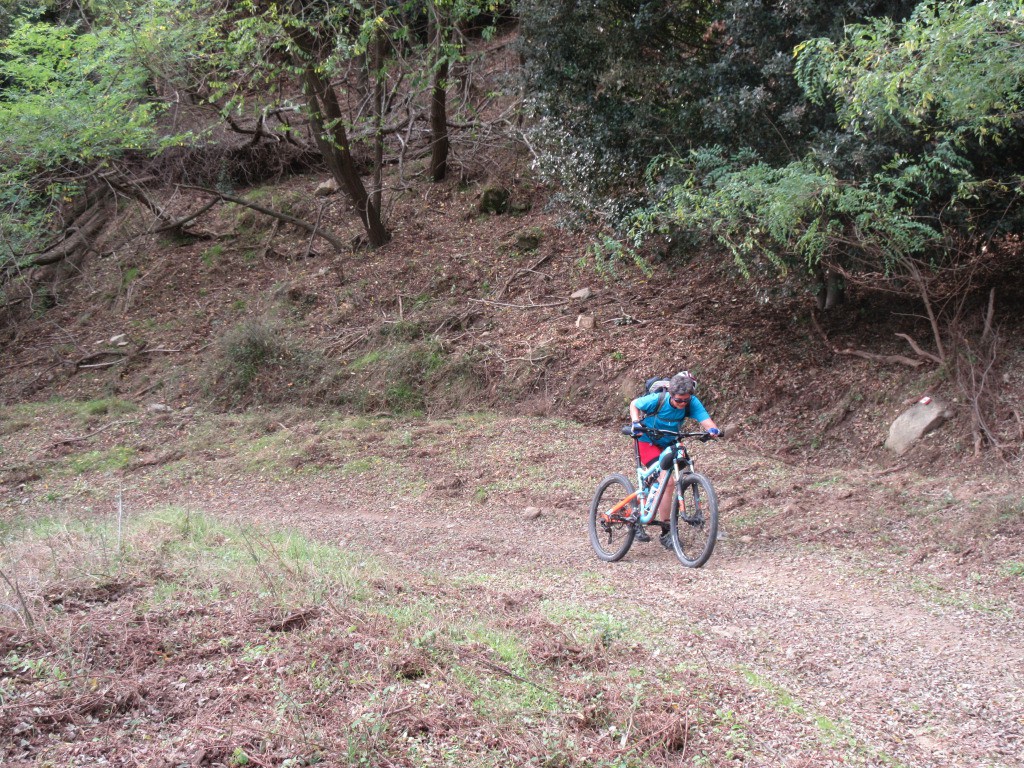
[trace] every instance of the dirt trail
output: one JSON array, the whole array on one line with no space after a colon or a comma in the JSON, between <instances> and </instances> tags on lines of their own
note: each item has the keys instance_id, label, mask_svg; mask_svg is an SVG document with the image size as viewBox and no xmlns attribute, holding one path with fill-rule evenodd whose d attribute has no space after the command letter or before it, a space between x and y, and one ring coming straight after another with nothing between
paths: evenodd
<instances>
[{"instance_id":1,"label":"dirt trail","mask_svg":"<svg viewBox=\"0 0 1024 768\"><path fill-rule=\"evenodd\" d=\"M529 521L516 500L493 499L485 505L430 496L365 499L365 485L335 478L293 483L226 482L192 489L189 498L174 500L229 517L297 528L316 538L365 549L407 567L454 576L487 576L499 589L536 591L537 598L573 603L659 628L664 633L652 639L676 662L700 665L742 691L736 706L758 737L751 747L757 765L803 765L802 746L833 747L839 764L959 767L1024 765L1024 628L1018 604L1006 601L997 609L964 601L942 605L915 583L903 563L874 561L861 551L726 538L704 570L685 570L656 543L638 544L620 564L599 563L588 546L583 509L551 510ZM775 723L759 730L754 720L767 709ZM473 512L456 519L452 514L464 508Z\"/></svg>"}]
</instances>

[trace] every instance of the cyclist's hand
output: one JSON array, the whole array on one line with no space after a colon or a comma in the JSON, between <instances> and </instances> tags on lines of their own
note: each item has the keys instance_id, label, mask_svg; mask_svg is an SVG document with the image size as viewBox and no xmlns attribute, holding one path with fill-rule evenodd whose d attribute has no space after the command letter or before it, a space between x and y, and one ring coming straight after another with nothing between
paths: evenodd
<instances>
[{"instance_id":1,"label":"cyclist's hand","mask_svg":"<svg viewBox=\"0 0 1024 768\"><path fill-rule=\"evenodd\" d=\"M722 434L721 430L716 427L712 427L707 430L707 434L713 438L719 438Z\"/></svg>"},{"instance_id":2,"label":"cyclist's hand","mask_svg":"<svg viewBox=\"0 0 1024 768\"><path fill-rule=\"evenodd\" d=\"M640 437L643 433L643 426L642 422L638 421L634 421L631 425L630 430L630 434L634 437Z\"/></svg>"}]
</instances>

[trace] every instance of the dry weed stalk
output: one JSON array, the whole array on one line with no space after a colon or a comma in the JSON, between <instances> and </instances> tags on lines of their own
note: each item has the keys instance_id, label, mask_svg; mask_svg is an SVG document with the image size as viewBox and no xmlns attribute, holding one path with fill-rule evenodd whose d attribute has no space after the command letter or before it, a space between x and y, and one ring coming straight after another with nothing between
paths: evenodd
<instances>
[{"instance_id":1,"label":"dry weed stalk","mask_svg":"<svg viewBox=\"0 0 1024 768\"><path fill-rule=\"evenodd\" d=\"M0 576L15 595L21 607L21 611L17 613L21 619L24 626L28 629L33 629L35 624L34 618L27 601L18 583L16 575L13 581L2 568L0 571Z\"/></svg>"}]
</instances>

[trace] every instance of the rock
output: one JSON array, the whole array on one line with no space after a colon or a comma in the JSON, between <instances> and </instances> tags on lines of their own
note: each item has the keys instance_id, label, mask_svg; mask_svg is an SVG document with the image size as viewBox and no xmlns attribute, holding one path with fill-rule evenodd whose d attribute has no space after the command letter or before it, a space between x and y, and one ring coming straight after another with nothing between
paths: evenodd
<instances>
[{"instance_id":1,"label":"rock","mask_svg":"<svg viewBox=\"0 0 1024 768\"><path fill-rule=\"evenodd\" d=\"M324 197L336 194L339 190L338 182L332 178L323 182L316 187L313 192L314 197Z\"/></svg>"},{"instance_id":2,"label":"rock","mask_svg":"<svg viewBox=\"0 0 1024 768\"><path fill-rule=\"evenodd\" d=\"M121 346L125 346L129 343L126 340L126 334L121 333L110 338L108 343L112 345Z\"/></svg>"},{"instance_id":3,"label":"rock","mask_svg":"<svg viewBox=\"0 0 1024 768\"><path fill-rule=\"evenodd\" d=\"M929 400L916 403L901 414L891 425L885 447L898 455L904 455L914 443L939 426L952 415L947 406L934 398Z\"/></svg>"},{"instance_id":4,"label":"rock","mask_svg":"<svg viewBox=\"0 0 1024 768\"><path fill-rule=\"evenodd\" d=\"M532 520L536 519L540 517L542 513L541 509L536 507L526 507L523 512L523 516L524 520Z\"/></svg>"},{"instance_id":5,"label":"rock","mask_svg":"<svg viewBox=\"0 0 1024 768\"><path fill-rule=\"evenodd\" d=\"M595 326L595 319L593 316L579 315L576 321L576 327L582 330L592 330Z\"/></svg>"},{"instance_id":6,"label":"rock","mask_svg":"<svg viewBox=\"0 0 1024 768\"><path fill-rule=\"evenodd\" d=\"M152 403L147 406L147 410L154 413L167 413L174 412L172 408L163 403Z\"/></svg>"},{"instance_id":7,"label":"rock","mask_svg":"<svg viewBox=\"0 0 1024 768\"><path fill-rule=\"evenodd\" d=\"M509 190L501 187L489 187L483 191L479 208L480 212L486 214L501 214L505 213L509 210L510 196Z\"/></svg>"},{"instance_id":8,"label":"rock","mask_svg":"<svg viewBox=\"0 0 1024 768\"><path fill-rule=\"evenodd\" d=\"M585 287L572 293L570 297L572 299L584 300L588 299L592 296L592 292L589 287Z\"/></svg>"}]
</instances>

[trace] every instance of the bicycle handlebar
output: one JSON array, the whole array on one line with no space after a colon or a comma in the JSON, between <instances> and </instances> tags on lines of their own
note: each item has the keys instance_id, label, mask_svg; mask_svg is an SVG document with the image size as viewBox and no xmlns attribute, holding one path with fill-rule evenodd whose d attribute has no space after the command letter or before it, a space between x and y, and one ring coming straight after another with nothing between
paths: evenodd
<instances>
[{"instance_id":1,"label":"bicycle handlebar","mask_svg":"<svg viewBox=\"0 0 1024 768\"><path fill-rule=\"evenodd\" d=\"M670 437L679 440L696 437L704 441L710 440L712 437L707 431L689 432L682 432L646 427L641 425L641 432L649 437ZM626 425L621 428L622 434L636 438L632 433L632 425ZM720 432L719 436L724 438L724 432Z\"/></svg>"}]
</instances>

